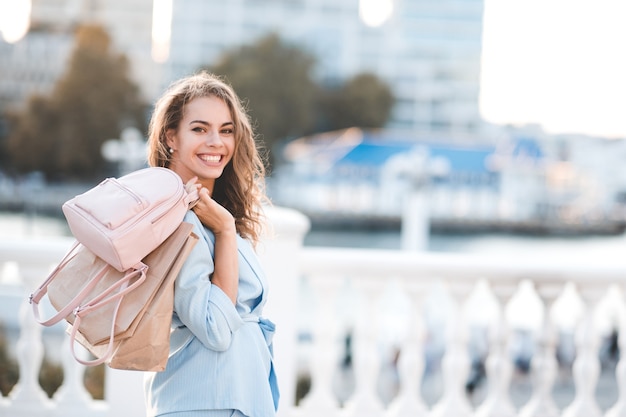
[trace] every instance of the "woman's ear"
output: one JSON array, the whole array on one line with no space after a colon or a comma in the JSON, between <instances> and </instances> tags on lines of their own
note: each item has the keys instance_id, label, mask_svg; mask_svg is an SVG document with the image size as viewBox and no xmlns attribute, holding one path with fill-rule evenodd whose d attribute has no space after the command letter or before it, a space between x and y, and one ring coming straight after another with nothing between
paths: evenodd
<instances>
[{"instance_id":1,"label":"woman's ear","mask_svg":"<svg viewBox=\"0 0 626 417\"><path fill-rule=\"evenodd\" d=\"M166 132L166 141L165 141L168 148L173 148L175 144L175 133L174 129L168 129Z\"/></svg>"}]
</instances>

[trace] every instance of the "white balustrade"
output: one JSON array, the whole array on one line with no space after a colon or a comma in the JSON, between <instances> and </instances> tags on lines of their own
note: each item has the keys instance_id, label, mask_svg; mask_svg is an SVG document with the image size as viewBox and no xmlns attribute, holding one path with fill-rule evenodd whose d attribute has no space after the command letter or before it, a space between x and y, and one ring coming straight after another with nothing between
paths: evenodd
<instances>
[{"instance_id":1,"label":"white balustrade","mask_svg":"<svg viewBox=\"0 0 626 417\"><path fill-rule=\"evenodd\" d=\"M20 310L20 326L21 330L20 337L17 344L17 355L20 372L20 379L11 392L11 405L15 409L17 414L29 415L44 414L46 410L50 408L51 404L46 394L40 386L38 380L39 370L42 363L44 353L41 338L42 329L35 321L28 305L24 304Z\"/></svg>"},{"instance_id":2,"label":"white balustrade","mask_svg":"<svg viewBox=\"0 0 626 417\"><path fill-rule=\"evenodd\" d=\"M600 417L602 413L595 400L595 391L600 373L600 362L598 356L600 337L594 326L594 319L597 306L601 298L605 293L605 289L596 285L590 286L586 285L580 288L581 295L585 303L586 310L578 327L575 338L577 351L576 359L573 365L573 371L576 390L576 396L573 402L564 410L563 417Z\"/></svg>"},{"instance_id":3,"label":"white balustrade","mask_svg":"<svg viewBox=\"0 0 626 417\"><path fill-rule=\"evenodd\" d=\"M377 329L378 305L378 298L381 294L381 285L371 277L365 277L357 281L355 288L361 297L361 307L357 315L354 332L353 355L354 376L356 384L354 396L346 404L347 415L353 417L373 417L380 416L383 411L383 406L377 392L377 380L380 364L377 340L379 329Z\"/></svg>"},{"instance_id":4,"label":"white balustrade","mask_svg":"<svg viewBox=\"0 0 626 417\"><path fill-rule=\"evenodd\" d=\"M64 371L64 381L60 388L54 393L53 398L56 404L56 410L57 414L67 417L79 417L84 416L87 409L90 416L104 416L106 410L101 404L94 402L91 396L84 386L83 380L85 372L85 367L80 364L70 355L64 354L62 357L62 363ZM80 347L76 347L76 353L83 359L87 359L87 352ZM70 348L70 339L65 337L62 348L64 352L68 352Z\"/></svg>"},{"instance_id":5,"label":"white balustrade","mask_svg":"<svg viewBox=\"0 0 626 417\"><path fill-rule=\"evenodd\" d=\"M508 392L510 386L513 368L512 364L508 356L510 329L505 316L503 306L507 305L515 291L515 286L504 283L504 285L497 285L492 293L496 298L498 304L496 316L488 332L490 349L486 362L486 373L489 383L489 391L487 397L477 410L475 416L480 417L514 417L516 413Z\"/></svg>"},{"instance_id":6,"label":"white balustrade","mask_svg":"<svg viewBox=\"0 0 626 417\"><path fill-rule=\"evenodd\" d=\"M310 374L313 382L310 388L310 392L302 402L301 406L303 415L312 417L321 415L332 416L336 414L338 407L338 402L333 393L332 382L339 359L337 345L339 332L337 328L339 323L335 320L336 312L334 307L341 280L338 276L330 275L316 281L311 285L315 302L315 319L313 323L312 343L313 343Z\"/></svg>"},{"instance_id":7,"label":"white balustrade","mask_svg":"<svg viewBox=\"0 0 626 417\"><path fill-rule=\"evenodd\" d=\"M626 417L626 354L622 354L616 368L616 376L618 387L618 400L608 411L605 417ZM626 320L622 320L619 326L619 339L618 337L620 352L626 352ZM621 309L622 317L624 317L624 310L623 296L622 298Z\"/></svg>"},{"instance_id":8,"label":"white balustrade","mask_svg":"<svg viewBox=\"0 0 626 417\"><path fill-rule=\"evenodd\" d=\"M280 417L339 416L404 417L562 417L626 417L626 355L622 355L616 369L616 401L612 404L600 403L596 397L601 367L597 357L601 336L592 312L599 312L610 284L625 288L626 264L596 265L578 260L570 262L544 262L453 254L364 249L302 248L302 239L308 228L308 221L292 211L277 208L269 214L276 234L260 244L261 258L271 283L271 296L266 315L278 324L275 345L276 364L282 391ZM15 352L20 371L19 381L8 396L0 397L0 415L20 417L89 415L107 417L133 417L142 415L141 373L106 370L105 400L93 401L83 385L84 369L70 356L68 345L61 346L61 362L65 381L50 399L39 386L38 377L43 358L42 328L35 322L26 299L29 292L38 285L70 246L71 240L51 238L45 241L0 241L0 272L7 261L16 263L24 298L19 320L20 333ZM559 370L556 353L559 322L552 313L569 284L576 287L586 311L576 323L576 358L572 367L573 399L561 407L554 400L555 381ZM532 394L520 404L520 397L511 396L521 377L510 356L515 326L509 313L523 291L522 281L533 285L538 305L528 304L521 316L539 315L541 323L531 329L535 339L531 371ZM471 397L466 388L470 364L468 329L474 292L481 285L490 304L497 306L482 325L487 331L486 378L481 396ZM342 356L340 346L348 331L352 334L350 369L354 376L348 399L337 397L338 370ZM311 379L311 388L296 407L297 359L302 357ZM391 368L396 378L395 398L380 398L381 375ZM394 310L393 317L381 310L390 303L385 297L390 286L398 291L408 308ZM311 341L308 350L297 338L302 329L297 315L311 313ZM400 351L393 365L384 360L385 338L393 329L397 333L392 345ZM626 308L620 299L619 347L626 348ZM477 306L486 315L488 302ZM346 289L359 303L347 300ZM445 293L445 300L439 298L436 288ZM437 338L438 332L447 336L443 341ZM424 384L440 384L442 389ZM437 350L443 357L432 354Z\"/></svg>"},{"instance_id":9,"label":"white balustrade","mask_svg":"<svg viewBox=\"0 0 626 417\"><path fill-rule=\"evenodd\" d=\"M421 385L424 368L424 355L423 351L424 331L421 311L424 294L424 286L416 282L407 282L405 288L410 297L410 306L409 313L411 317L408 324L407 335L403 344L398 364L398 369L400 388L398 395L390 405L387 417L398 417L407 416L422 417L427 415L427 408L421 396Z\"/></svg>"},{"instance_id":10,"label":"white balustrade","mask_svg":"<svg viewBox=\"0 0 626 417\"><path fill-rule=\"evenodd\" d=\"M470 363L467 347L467 324L462 313L463 303L471 288L463 288L467 291L463 291L451 284L451 292L453 296L453 302L450 309L451 316L446 325L446 349L442 364L444 384L444 395L432 410L432 417L469 417L471 413L470 405L465 393L465 384L469 375Z\"/></svg>"},{"instance_id":11,"label":"white balustrade","mask_svg":"<svg viewBox=\"0 0 626 417\"><path fill-rule=\"evenodd\" d=\"M559 417L559 412L552 395L553 387L557 372L556 347L556 331L551 314L553 305L558 295L558 285L549 282L544 285L539 285L538 292L544 307L543 322L537 338L537 352L531 361L534 383L534 391L533 396L527 405L521 410L520 417L532 417L536 416L553 417Z\"/></svg>"}]
</instances>

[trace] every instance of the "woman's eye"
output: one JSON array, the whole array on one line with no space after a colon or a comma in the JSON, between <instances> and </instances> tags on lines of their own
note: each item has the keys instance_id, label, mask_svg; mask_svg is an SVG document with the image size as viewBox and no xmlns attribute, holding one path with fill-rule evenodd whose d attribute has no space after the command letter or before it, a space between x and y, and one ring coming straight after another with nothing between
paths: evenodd
<instances>
[{"instance_id":1,"label":"woman's eye","mask_svg":"<svg viewBox=\"0 0 626 417\"><path fill-rule=\"evenodd\" d=\"M191 130L195 132L201 133L205 131L205 129L201 127L196 127Z\"/></svg>"},{"instance_id":2,"label":"woman's eye","mask_svg":"<svg viewBox=\"0 0 626 417\"><path fill-rule=\"evenodd\" d=\"M224 134L229 135L234 133L234 129L227 128L229 129L224 129L222 130L222 134Z\"/></svg>"}]
</instances>

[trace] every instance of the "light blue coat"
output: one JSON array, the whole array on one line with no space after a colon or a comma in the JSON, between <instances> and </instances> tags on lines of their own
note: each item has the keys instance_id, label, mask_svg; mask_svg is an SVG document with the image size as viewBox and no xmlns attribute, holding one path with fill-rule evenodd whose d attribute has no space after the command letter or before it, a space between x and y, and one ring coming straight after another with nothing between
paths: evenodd
<instances>
[{"instance_id":1,"label":"light blue coat","mask_svg":"<svg viewBox=\"0 0 626 417\"><path fill-rule=\"evenodd\" d=\"M271 341L275 325L260 316L267 297L267 282L252 246L247 240L237 236L239 256L239 286L236 307L219 287L212 285L209 279L214 270L213 256L215 239L213 233L203 226L195 214L190 210L184 220L194 225L194 231L199 240L184 265L175 283L175 296L169 361L165 370L157 373L147 373L145 383L148 416L191 410L235 409L250 417L261 417L274 416L278 402L278 389L273 367Z\"/></svg>"}]
</instances>

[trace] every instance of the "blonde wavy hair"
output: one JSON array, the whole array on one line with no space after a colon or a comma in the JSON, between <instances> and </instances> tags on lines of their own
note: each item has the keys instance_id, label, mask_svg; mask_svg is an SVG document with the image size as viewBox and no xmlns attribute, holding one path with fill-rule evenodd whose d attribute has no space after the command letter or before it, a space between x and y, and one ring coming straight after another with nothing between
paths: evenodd
<instances>
[{"instance_id":1,"label":"blonde wavy hair","mask_svg":"<svg viewBox=\"0 0 626 417\"><path fill-rule=\"evenodd\" d=\"M149 124L148 139L148 162L150 166L169 168L170 158L166 142L166 132L170 129L177 130L184 114L186 104L197 98L212 96L222 99L229 108L235 128L235 141L234 154L221 176L216 179L212 197L234 216L237 233L257 244L263 227L262 204L267 202L265 191L265 170L247 112L232 87L216 75L203 71L173 82L156 104Z\"/></svg>"}]
</instances>

